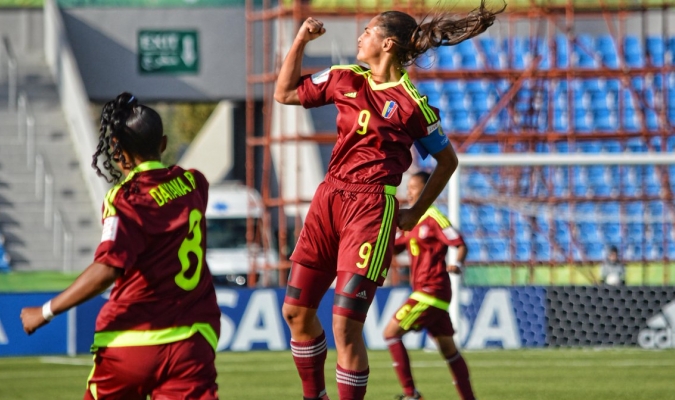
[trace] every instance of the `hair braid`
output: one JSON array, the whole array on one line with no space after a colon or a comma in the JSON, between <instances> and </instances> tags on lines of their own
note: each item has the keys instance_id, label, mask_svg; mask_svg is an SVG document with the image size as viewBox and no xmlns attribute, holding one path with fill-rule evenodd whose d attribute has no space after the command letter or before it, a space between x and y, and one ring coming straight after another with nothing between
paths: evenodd
<instances>
[{"instance_id":1,"label":"hair braid","mask_svg":"<svg viewBox=\"0 0 675 400\"><path fill-rule=\"evenodd\" d=\"M95 152L92 157L92 166L98 175L104 178L109 183L118 182L123 175L114 165L112 161L121 163L125 169L133 167L134 157L137 156L143 159L159 159L160 152L159 148L163 134L163 128L161 119L155 111L148 107L138 104L138 100L131 93L125 92L105 104L101 112L99 134L99 141ZM108 175L103 172L99 166L99 158L103 155L102 165ZM131 160L126 159L124 151L132 156Z\"/></svg>"}]
</instances>

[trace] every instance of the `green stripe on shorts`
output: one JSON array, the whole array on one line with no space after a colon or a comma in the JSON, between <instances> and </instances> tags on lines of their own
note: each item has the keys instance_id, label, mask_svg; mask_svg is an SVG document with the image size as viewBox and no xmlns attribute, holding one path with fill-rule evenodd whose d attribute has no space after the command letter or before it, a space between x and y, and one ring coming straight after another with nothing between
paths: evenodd
<instances>
[{"instance_id":1,"label":"green stripe on shorts","mask_svg":"<svg viewBox=\"0 0 675 400\"><path fill-rule=\"evenodd\" d=\"M385 207L382 221L373 253L373 258L369 266L367 274L367 278L373 281L377 281L382 265L389 240L394 215L395 205L395 200L393 196L385 193Z\"/></svg>"},{"instance_id":2,"label":"green stripe on shorts","mask_svg":"<svg viewBox=\"0 0 675 400\"><path fill-rule=\"evenodd\" d=\"M417 303L411 310L401 321L399 324L400 327L406 330L410 330L413 325L419 316L425 311L426 311L429 305L424 303Z\"/></svg>"}]
</instances>

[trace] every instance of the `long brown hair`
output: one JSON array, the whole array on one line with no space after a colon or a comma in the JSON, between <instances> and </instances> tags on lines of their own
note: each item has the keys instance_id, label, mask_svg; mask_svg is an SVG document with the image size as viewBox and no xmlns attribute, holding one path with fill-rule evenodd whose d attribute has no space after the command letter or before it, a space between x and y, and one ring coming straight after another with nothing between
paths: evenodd
<instances>
[{"instance_id":1,"label":"long brown hair","mask_svg":"<svg viewBox=\"0 0 675 400\"><path fill-rule=\"evenodd\" d=\"M397 49L396 56L403 66L410 65L422 54L431 48L454 45L478 35L486 30L494 23L497 14L501 13L506 7L506 2L501 9L495 11L487 10L485 0L481 0L480 6L470 12L464 18L459 18L449 12L437 11L432 14L429 22L424 22L425 17L420 24L411 16L403 12L397 11L387 11L379 14L379 26L383 29L385 36L394 38Z\"/></svg>"}]
</instances>

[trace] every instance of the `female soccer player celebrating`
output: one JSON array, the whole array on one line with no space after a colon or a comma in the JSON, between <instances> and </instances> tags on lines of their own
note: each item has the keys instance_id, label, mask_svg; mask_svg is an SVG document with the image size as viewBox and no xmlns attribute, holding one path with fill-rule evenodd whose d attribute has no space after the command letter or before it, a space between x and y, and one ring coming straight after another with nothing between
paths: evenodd
<instances>
[{"instance_id":1,"label":"female soccer player celebrating","mask_svg":"<svg viewBox=\"0 0 675 400\"><path fill-rule=\"evenodd\" d=\"M366 349L362 336L363 324L376 289L385 279L393 252L393 242L396 225L405 230L412 229L444 187L458 164L455 152L441 129L437 110L429 105L412 84L404 68L432 47L457 44L482 32L492 24L495 16L482 6L459 21L443 13L435 14L429 22L419 25L411 15L396 11L383 12L371 20L358 40L358 60L368 65L369 69L357 65L335 66L313 75L301 76L302 55L306 44L326 33L322 22L311 17L304 21L281 67L274 98L282 104L299 105L308 108L334 103L338 110L337 125L338 135L325 179L317 188L292 258L293 263L283 308L283 315L290 328L292 354L302 382L304 399L327 399L323 370L326 357L325 333L316 315L316 309L331 284L337 277L333 309L333 330L337 352L337 377L339 396L341 400L364 399L369 371ZM394 194L412 160L410 149L414 142L423 153L430 153L437 160L437 166L415 204L409 209L399 211Z\"/></svg>"},{"instance_id":2,"label":"female soccer player celebrating","mask_svg":"<svg viewBox=\"0 0 675 400\"><path fill-rule=\"evenodd\" d=\"M410 361L402 337L409 331L426 329L436 342L441 353L455 378L455 382L461 400L474 400L467 365L455 346L453 338L454 332L448 312L451 290L448 272L461 273L461 266L467 255L466 246L460 234L451 226L449 221L435 206L431 206L411 232L400 232L395 241L396 252L403 251L407 246L411 261L411 280L413 291L406 303L398 310L383 332L394 363L394 367L404 392L398 399L403 400L422 399L420 393L416 390L411 372ZM409 203L415 204L430 175L425 172L418 172L409 179L407 194ZM446 267L445 259L448 246L457 247L457 263Z\"/></svg>"},{"instance_id":3,"label":"female soccer player celebrating","mask_svg":"<svg viewBox=\"0 0 675 400\"><path fill-rule=\"evenodd\" d=\"M160 161L160 155L167 146L160 117L154 110L141 104L130 93L122 93L102 108L99 143L91 164L100 176L108 179L98 167L98 157L104 155L103 165L115 182L125 178L109 191L103 205L103 234L92 264L64 291L42 307L23 308L21 315L25 331L30 334L57 315L101 293L114 282L110 298L98 315L94 339L95 365L88 381L84 399L145 400L149 394L154 398L217 399L215 351L220 330L220 314L210 273L204 259L206 226L204 216L207 204L208 183L200 171L164 166ZM112 162L116 163L121 173L113 168Z\"/></svg>"}]
</instances>

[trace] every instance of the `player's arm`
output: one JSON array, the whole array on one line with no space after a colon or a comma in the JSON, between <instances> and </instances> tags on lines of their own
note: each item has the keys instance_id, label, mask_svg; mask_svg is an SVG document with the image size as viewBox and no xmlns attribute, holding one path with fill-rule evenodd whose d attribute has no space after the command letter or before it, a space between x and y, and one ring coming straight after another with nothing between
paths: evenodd
<instances>
[{"instance_id":1,"label":"player's arm","mask_svg":"<svg viewBox=\"0 0 675 400\"><path fill-rule=\"evenodd\" d=\"M68 310L90 299L106 290L109 286L113 284L117 278L123 274L123 269L109 266L101 263L94 262L66 289L49 302L41 307L27 307L22 309L21 316L25 332L30 335L42 326L46 325L52 317Z\"/></svg>"},{"instance_id":2,"label":"player's arm","mask_svg":"<svg viewBox=\"0 0 675 400\"><path fill-rule=\"evenodd\" d=\"M399 254L406 250L407 244L409 240L406 233L402 231L398 230L395 237L394 246L394 252L395 254Z\"/></svg>"},{"instance_id":3,"label":"player's arm","mask_svg":"<svg viewBox=\"0 0 675 400\"><path fill-rule=\"evenodd\" d=\"M281 104L294 105L301 105L297 90L301 76L301 71L302 59L305 47L308 42L317 38L325 33L325 29L322 22L311 17L306 19L300 28L282 65L278 76L274 96L275 100Z\"/></svg>"},{"instance_id":4,"label":"player's arm","mask_svg":"<svg viewBox=\"0 0 675 400\"><path fill-rule=\"evenodd\" d=\"M449 247L453 247L457 249L456 259L454 263L450 264L446 267L447 272L456 273L462 273L462 267L468 253L468 249L462 236L461 233L452 226L448 226L444 228L437 224L436 225L437 232L435 233L435 237L445 245Z\"/></svg>"},{"instance_id":5,"label":"player's arm","mask_svg":"<svg viewBox=\"0 0 675 400\"><path fill-rule=\"evenodd\" d=\"M458 158L451 144L448 143L446 147L432 154L437 162L435 169L434 169L415 204L411 208L400 210L398 225L402 230L411 230L444 189L448 181L458 166Z\"/></svg>"}]
</instances>

